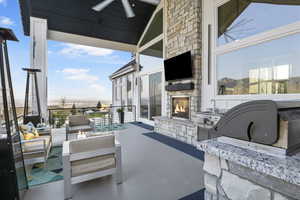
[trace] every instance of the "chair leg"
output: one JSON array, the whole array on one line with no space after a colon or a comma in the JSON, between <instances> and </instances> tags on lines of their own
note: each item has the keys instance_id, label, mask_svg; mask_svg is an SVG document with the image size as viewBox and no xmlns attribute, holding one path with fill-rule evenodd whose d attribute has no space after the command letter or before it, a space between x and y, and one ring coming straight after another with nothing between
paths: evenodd
<instances>
[{"instance_id":1,"label":"chair leg","mask_svg":"<svg viewBox=\"0 0 300 200\"><path fill-rule=\"evenodd\" d=\"M122 173L122 165L121 150L121 146L117 146L116 149L116 180L117 184L121 184L123 180Z\"/></svg>"},{"instance_id":2,"label":"chair leg","mask_svg":"<svg viewBox=\"0 0 300 200\"><path fill-rule=\"evenodd\" d=\"M64 198L65 200L70 199L72 199L72 191L71 193L72 186L70 182L65 180L64 181Z\"/></svg>"},{"instance_id":3,"label":"chair leg","mask_svg":"<svg viewBox=\"0 0 300 200\"><path fill-rule=\"evenodd\" d=\"M27 178L29 180L33 179L32 178L31 173L33 165L34 164L26 164L25 167Z\"/></svg>"},{"instance_id":4,"label":"chair leg","mask_svg":"<svg viewBox=\"0 0 300 200\"><path fill-rule=\"evenodd\" d=\"M71 176L71 168L69 158L69 156L65 156L64 158L63 156L63 168L64 184L64 199L71 199L72 197L72 193Z\"/></svg>"}]
</instances>

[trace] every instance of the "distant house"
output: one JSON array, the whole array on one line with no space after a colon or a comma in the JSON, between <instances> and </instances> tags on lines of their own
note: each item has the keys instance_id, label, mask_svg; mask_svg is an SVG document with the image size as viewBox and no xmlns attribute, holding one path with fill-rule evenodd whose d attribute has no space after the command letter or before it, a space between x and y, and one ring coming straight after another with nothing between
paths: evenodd
<instances>
[{"instance_id":1,"label":"distant house","mask_svg":"<svg viewBox=\"0 0 300 200\"><path fill-rule=\"evenodd\" d=\"M134 59L128 63L120 68L111 75L110 78L112 82L112 105L114 109L115 116L117 116L116 113L118 108L124 107L124 110L126 114L126 119L130 118L131 120L133 117L134 113L131 112L136 112L136 107L130 107L136 103L135 99L135 95L137 87L135 85L136 74L141 68L142 67L138 66L135 59Z\"/></svg>"}]
</instances>

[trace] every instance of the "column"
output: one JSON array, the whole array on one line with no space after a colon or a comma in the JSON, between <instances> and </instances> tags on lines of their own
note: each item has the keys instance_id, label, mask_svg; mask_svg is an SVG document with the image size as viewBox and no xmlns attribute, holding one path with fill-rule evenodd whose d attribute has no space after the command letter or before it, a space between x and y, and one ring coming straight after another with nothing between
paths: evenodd
<instances>
[{"instance_id":1,"label":"column","mask_svg":"<svg viewBox=\"0 0 300 200\"><path fill-rule=\"evenodd\" d=\"M47 20L33 17L30 17L30 27L31 47L30 62L32 68L42 69L40 73L37 73L38 81L39 92L39 96L41 107L41 113L43 118L47 121L48 119L48 106L47 108L48 100L48 89L47 85L48 77L48 60L47 56L48 52L47 43L47 31L48 29L47 24ZM35 101L36 101L35 95L34 93L30 95L32 95L33 99L33 104L32 108L37 110Z\"/></svg>"}]
</instances>

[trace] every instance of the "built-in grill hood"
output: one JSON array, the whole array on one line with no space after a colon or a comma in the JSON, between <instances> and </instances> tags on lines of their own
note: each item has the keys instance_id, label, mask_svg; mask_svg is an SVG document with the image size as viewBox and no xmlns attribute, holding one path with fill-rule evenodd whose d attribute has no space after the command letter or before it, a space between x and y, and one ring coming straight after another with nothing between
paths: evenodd
<instances>
[{"instance_id":1,"label":"built-in grill hood","mask_svg":"<svg viewBox=\"0 0 300 200\"><path fill-rule=\"evenodd\" d=\"M227 112L213 128L209 130L210 135L221 136L225 136L242 140L278 147L285 149L288 154L300 148L300 102L296 101L292 102L291 101L277 102L269 100L260 100L258 101L253 101L241 104L233 108Z\"/></svg>"}]
</instances>

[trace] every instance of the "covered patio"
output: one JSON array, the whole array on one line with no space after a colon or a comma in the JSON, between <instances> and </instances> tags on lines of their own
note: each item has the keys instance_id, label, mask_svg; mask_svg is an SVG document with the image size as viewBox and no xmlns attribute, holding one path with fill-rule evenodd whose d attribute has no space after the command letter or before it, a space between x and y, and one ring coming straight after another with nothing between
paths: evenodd
<instances>
[{"instance_id":1,"label":"covered patio","mask_svg":"<svg viewBox=\"0 0 300 200\"><path fill-rule=\"evenodd\" d=\"M24 33L31 37L31 68L42 69L39 78L42 118L48 121L47 92L48 69L47 62L47 39L95 47L126 51L134 54L130 67L121 68L116 77L112 76L112 104L121 107L117 114L121 123L122 114L130 113L135 122L139 121L155 127L147 126L137 123L127 123L125 129L114 131L116 139L120 141L122 148L123 184L115 184L115 176L108 176L72 186L72 196L74 200L84 199L127 200L160 200L222 199L239 200L244 199L289 200L300 199L300 159L298 152L300 148L299 126L300 116L299 46L300 36L300 3L295 1L256 0L246 3L242 0L160 0L119 0L89 0L85 1L55 0L43 2L36 0L20 1ZM63 199L70 192L62 180L44 185L32 187L25 195L25 200L46 199ZM252 19L263 23L261 29L236 38L227 33L236 25L251 23ZM65 139L65 130L52 128L54 145L61 145ZM184 72L189 68L189 75L166 79L166 72L174 73L174 65L178 65L177 73ZM273 17L279 17L277 9L287 9L281 13L292 15L284 22L277 24ZM148 68L145 64L148 58L143 56L159 58L156 64ZM107 2L101 12L95 12L92 8L100 3ZM127 12L123 2L127 2L135 14ZM168 71L165 63L169 59L175 62ZM182 63L173 59L188 53ZM266 8L273 16L261 17ZM250 20L238 19L243 14L247 15ZM123 108L135 106L137 109ZM114 156L118 160L116 150Z\"/></svg>"},{"instance_id":2,"label":"covered patio","mask_svg":"<svg viewBox=\"0 0 300 200\"><path fill-rule=\"evenodd\" d=\"M87 182L74 185L72 189L73 195L73 200L94 200L98 199L113 200L117 199L120 200L151 200L156 199L171 200L180 199L185 200L200 199L204 199L204 189L202 168L203 166L203 160L190 155L177 148L177 149L169 145L153 139L146 135L155 134L152 130L147 129L131 124L126 124L127 128L116 133L116 136L122 145L123 173L123 183L119 185L115 184L114 177L110 176ZM42 200L64 199L64 192L63 181L59 181L34 187L29 190L24 196L24 200ZM64 131L58 130L53 130L54 133L53 140L54 145L61 145L64 139ZM201 153L199 150L199 158Z\"/></svg>"}]
</instances>

